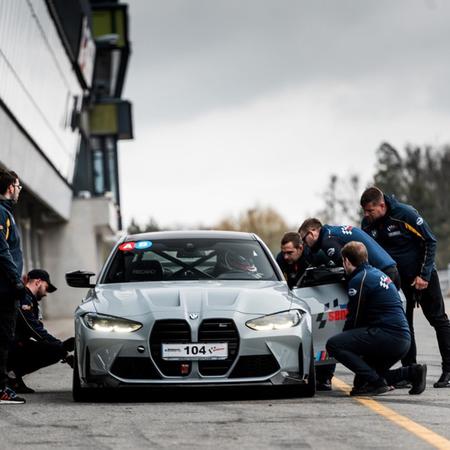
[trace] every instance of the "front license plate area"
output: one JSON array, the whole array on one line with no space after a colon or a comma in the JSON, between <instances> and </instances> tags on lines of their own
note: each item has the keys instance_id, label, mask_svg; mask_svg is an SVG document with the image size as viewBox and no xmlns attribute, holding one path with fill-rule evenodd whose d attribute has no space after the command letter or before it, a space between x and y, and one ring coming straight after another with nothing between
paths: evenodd
<instances>
[{"instance_id":1,"label":"front license plate area","mask_svg":"<svg viewBox=\"0 0 450 450\"><path fill-rule=\"evenodd\" d=\"M162 343L162 358L165 360L222 360L228 357L228 343L195 343L173 344L166 344Z\"/></svg>"}]
</instances>

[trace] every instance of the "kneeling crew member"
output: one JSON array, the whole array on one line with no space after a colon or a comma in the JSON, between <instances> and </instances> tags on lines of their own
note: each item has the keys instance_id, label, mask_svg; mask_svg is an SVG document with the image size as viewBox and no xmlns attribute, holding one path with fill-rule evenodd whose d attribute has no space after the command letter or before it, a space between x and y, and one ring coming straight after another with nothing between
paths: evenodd
<instances>
[{"instance_id":1,"label":"kneeling crew member","mask_svg":"<svg viewBox=\"0 0 450 450\"><path fill-rule=\"evenodd\" d=\"M426 365L414 365L393 370L388 370L408 353L411 342L411 335L398 291L387 275L368 264L368 253L364 244L354 241L346 244L341 251L344 268L348 278L348 313L343 331L329 339L326 346L328 353L356 374L351 395L378 395L392 390L392 385L405 380L413 383L409 394L421 394L426 386Z\"/></svg>"},{"instance_id":2,"label":"kneeling crew member","mask_svg":"<svg viewBox=\"0 0 450 450\"><path fill-rule=\"evenodd\" d=\"M26 291L25 297L21 301L17 320L15 340L9 355L8 368L15 373L15 378L10 378L9 384L16 392L25 393L31 393L35 391L26 386L21 377L39 369L61 361L65 362L72 366L74 357L68 353L74 350L74 337L70 338L63 342L50 334L46 329L40 318L38 302L49 293L56 291L56 287L51 283L49 275L45 270L36 269L30 271L27 276Z\"/></svg>"}]
</instances>

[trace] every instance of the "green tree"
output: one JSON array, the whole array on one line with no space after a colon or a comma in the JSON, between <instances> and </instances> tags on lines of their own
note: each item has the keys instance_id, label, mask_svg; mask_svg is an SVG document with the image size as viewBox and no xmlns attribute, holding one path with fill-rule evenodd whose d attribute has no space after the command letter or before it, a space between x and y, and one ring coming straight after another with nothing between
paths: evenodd
<instances>
[{"instance_id":1,"label":"green tree","mask_svg":"<svg viewBox=\"0 0 450 450\"><path fill-rule=\"evenodd\" d=\"M418 210L428 223L438 240L436 263L439 268L445 268L450 261L450 227L448 219L450 208L450 146L445 146L441 148L434 148L430 146L422 147L407 145L403 154L387 143L382 143L377 151L377 159L376 172L374 176L374 184L388 194L394 194L400 201L410 204Z\"/></svg>"},{"instance_id":2,"label":"green tree","mask_svg":"<svg viewBox=\"0 0 450 450\"><path fill-rule=\"evenodd\" d=\"M344 179L335 174L331 174L328 185L326 189L323 193L324 208L316 214L324 223L333 224L341 224L358 225L361 219L361 215L359 206L360 186L360 177L356 174L352 174Z\"/></svg>"},{"instance_id":3,"label":"green tree","mask_svg":"<svg viewBox=\"0 0 450 450\"><path fill-rule=\"evenodd\" d=\"M281 237L289 229L285 221L280 214L270 207L265 207L256 206L256 207L248 209L239 215L237 219L230 217L223 218L219 223L215 224L214 229L222 230L239 231L251 232L257 234L267 245L273 253L279 252Z\"/></svg>"}]
</instances>

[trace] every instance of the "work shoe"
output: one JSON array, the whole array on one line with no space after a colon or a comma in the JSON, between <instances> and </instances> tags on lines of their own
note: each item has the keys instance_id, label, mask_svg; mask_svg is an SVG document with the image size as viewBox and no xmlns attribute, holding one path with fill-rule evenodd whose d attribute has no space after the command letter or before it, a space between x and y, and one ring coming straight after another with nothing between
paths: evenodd
<instances>
[{"instance_id":1,"label":"work shoe","mask_svg":"<svg viewBox=\"0 0 450 450\"><path fill-rule=\"evenodd\" d=\"M450 372L446 372L444 371L441 375L438 381L433 384L434 388L446 388L450 387Z\"/></svg>"},{"instance_id":2,"label":"work shoe","mask_svg":"<svg viewBox=\"0 0 450 450\"><path fill-rule=\"evenodd\" d=\"M373 383L365 382L362 386L358 387L353 387L350 393L351 396L374 396L381 395L390 391L394 389L393 387L388 385L384 380L381 379Z\"/></svg>"},{"instance_id":3,"label":"work shoe","mask_svg":"<svg viewBox=\"0 0 450 450\"><path fill-rule=\"evenodd\" d=\"M322 380L317 380L316 383L316 390L319 391L331 391L332 389L331 379L326 379Z\"/></svg>"},{"instance_id":4,"label":"work shoe","mask_svg":"<svg viewBox=\"0 0 450 450\"><path fill-rule=\"evenodd\" d=\"M409 394L414 395L419 395L424 391L426 387L426 382L427 366L426 364L420 365L421 364L416 364L411 367L412 373L411 377L412 387L409 391Z\"/></svg>"},{"instance_id":5,"label":"work shoe","mask_svg":"<svg viewBox=\"0 0 450 450\"><path fill-rule=\"evenodd\" d=\"M24 398L17 396L14 390L13 390L8 387L6 387L2 390L0 390L0 404L22 404L26 402Z\"/></svg>"},{"instance_id":6,"label":"work shoe","mask_svg":"<svg viewBox=\"0 0 450 450\"><path fill-rule=\"evenodd\" d=\"M8 387L9 387L17 393L23 393L21 394L28 393L35 393L35 390L31 388L26 385L21 377L18 377L14 378L9 378L8 381Z\"/></svg>"},{"instance_id":7,"label":"work shoe","mask_svg":"<svg viewBox=\"0 0 450 450\"><path fill-rule=\"evenodd\" d=\"M394 384L394 388L397 389L405 389L410 388L412 387L412 383L410 381L406 380L402 380Z\"/></svg>"}]
</instances>

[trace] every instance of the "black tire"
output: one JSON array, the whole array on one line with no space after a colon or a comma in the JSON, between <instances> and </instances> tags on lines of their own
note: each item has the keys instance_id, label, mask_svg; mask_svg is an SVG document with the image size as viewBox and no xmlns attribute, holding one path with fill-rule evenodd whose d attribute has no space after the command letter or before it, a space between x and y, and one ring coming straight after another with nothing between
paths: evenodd
<instances>
[{"instance_id":1,"label":"black tire","mask_svg":"<svg viewBox=\"0 0 450 450\"><path fill-rule=\"evenodd\" d=\"M89 392L90 390L81 386L80 378L79 374L78 365L78 358L75 350L74 357L73 379L72 382L72 395L74 402L82 402L89 401L90 397Z\"/></svg>"}]
</instances>

